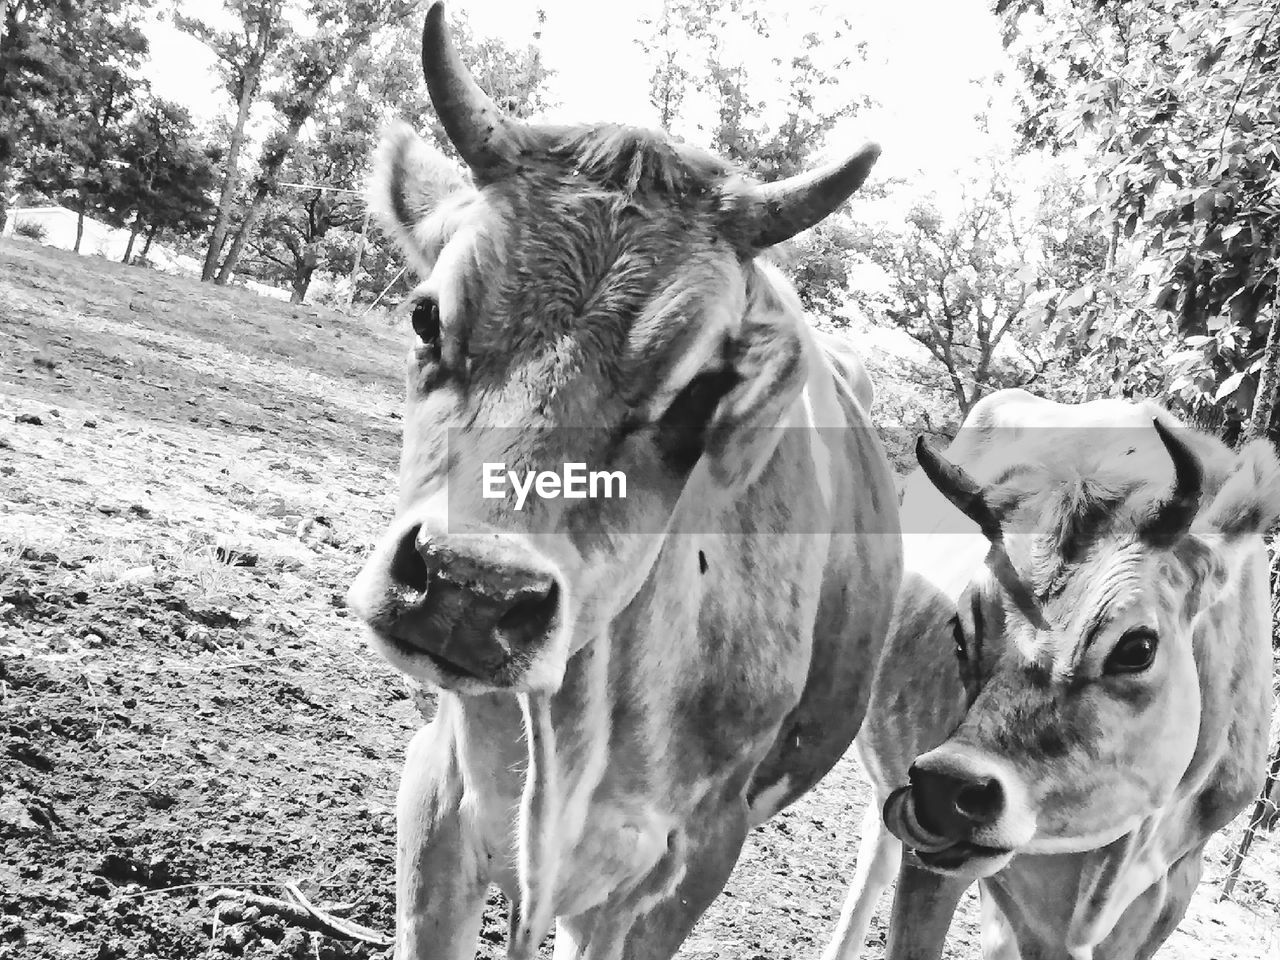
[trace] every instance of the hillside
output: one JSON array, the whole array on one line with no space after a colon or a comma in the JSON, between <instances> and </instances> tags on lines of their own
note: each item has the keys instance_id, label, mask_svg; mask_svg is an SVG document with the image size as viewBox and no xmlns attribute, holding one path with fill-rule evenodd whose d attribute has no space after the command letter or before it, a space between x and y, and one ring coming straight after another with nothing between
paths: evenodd
<instances>
[{"instance_id":1,"label":"hillside","mask_svg":"<svg viewBox=\"0 0 1280 960\"><path fill-rule=\"evenodd\" d=\"M0 710L6 739L0 773L0 958L384 957L390 952L212 903L211 894L228 885L278 898L291 880L315 903L382 932L392 928L395 793L402 750L419 719L402 681L367 649L341 599L369 544L393 509L399 423L401 333L376 323L7 239L0 242ZM729 887L680 954L689 960L817 957L835 921L852 868L865 791L854 761L846 759L813 794L754 834ZM1275 957L1280 941L1280 857L1274 837L1257 842L1233 903L1215 903L1225 857L1240 834L1240 823L1214 842L1192 914L1161 956L1175 960ZM969 897L946 956L977 958L976 903ZM482 957L502 956L503 908L495 896L486 923Z\"/></svg>"}]
</instances>

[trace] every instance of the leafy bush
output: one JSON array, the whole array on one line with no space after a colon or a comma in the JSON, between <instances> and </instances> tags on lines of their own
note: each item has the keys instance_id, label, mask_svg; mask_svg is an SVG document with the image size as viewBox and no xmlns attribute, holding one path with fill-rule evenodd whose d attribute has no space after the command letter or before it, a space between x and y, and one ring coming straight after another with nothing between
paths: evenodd
<instances>
[{"instance_id":1,"label":"leafy bush","mask_svg":"<svg viewBox=\"0 0 1280 960\"><path fill-rule=\"evenodd\" d=\"M43 243L47 236L47 228L42 224L35 221L24 220L18 222L14 228L14 234L39 242Z\"/></svg>"}]
</instances>

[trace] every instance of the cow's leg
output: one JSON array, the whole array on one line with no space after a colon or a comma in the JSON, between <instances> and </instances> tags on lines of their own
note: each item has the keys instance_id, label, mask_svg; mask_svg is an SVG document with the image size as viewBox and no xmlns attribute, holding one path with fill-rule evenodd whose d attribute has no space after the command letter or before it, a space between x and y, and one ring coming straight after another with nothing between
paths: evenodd
<instances>
[{"instance_id":1,"label":"cow's leg","mask_svg":"<svg viewBox=\"0 0 1280 960\"><path fill-rule=\"evenodd\" d=\"M1130 905L1105 941L1096 949L1095 956L1107 960L1149 960L1174 931L1183 918L1200 879L1203 862L1203 844L1186 854L1171 866L1167 874L1150 887Z\"/></svg>"},{"instance_id":2,"label":"cow's leg","mask_svg":"<svg viewBox=\"0 0 1280 960\"><path fill-rule=\"evenodd\" d=\"M553 960L621 960L626 935L634 918L631 911L612 911L607 908L596 908L583 915L570 918L561 918L557 921Z\"/></svg>"},{"instance_id":3,"label":"cow's leg","mask_svg":"<svg viewBox=\"0 0 1280 960\"><path fill-rule=\"evenodd\" d=\"M878 803L874 796L864 812L861 824L861 836L854 878L849 890L835 934L823 956L823 960L856 960L863 952L867 931L879 900L900 869L902 844L884 827Z\"/></svg>"},{"instance_id":4,"label":"cow's leg","mask_svg":"<svg viewBox=\"0 0 1280 960\"><path fill-rule=\"evenodd\" d=\"M686 864L683 874L673 891L633 922L625 935L621 957L625 960L671 960L702 914L722 891L736 863L746 837L748 816L745 800L741 798L705 811L687 826L685 833L686 844L680 858ZM590 960L597 960L594 951Z\"/></svg>"},{"instance_id":5,"label":"cow's leg","mask_svg":"<svg viewBox=\"0 0 1280 960\"><path fill-rule=\"evenodd\" d=\"M981 917L980 938L983 960L1022 960L1014 930L985 883L979 882Z\"/></svg>"},{"instance_id":6,"label":"cow's leg","mask_svg":"<svg viewBox=\"0 0 1280 960\"><path fill-rule=\"evenodd\" d=\"M1183 856L1171 867L1164 886L1164 901L1145 944L1136 953L1137 960L1149 960L1172 934L1184 917L1202 875L1204 843Z\"/></svg>"},{"instance_id":7,"label":"cow's leg","mask_svg":"<svg viewBox=\"0 0 1280 960\"><path fill-rule=\"evenodd\" d=\"M900 871L894 899L886 960L937 960L941 955L952 919L960 898L972 881L947 877L904 863Z\"/></svg>"},{"instance_id":8,"label":"cow's leg","mask_svg":"<svg viewBox=\"0 0 1280 960\"><path fill-rule=\"evenodd\" d=\"M474 960L488 881L485 859L479 840L463 821L460 812L462 781L451 741L438 720L417 732L408 749L397 802L396 960Z\"/></svg>"}]
</instances>

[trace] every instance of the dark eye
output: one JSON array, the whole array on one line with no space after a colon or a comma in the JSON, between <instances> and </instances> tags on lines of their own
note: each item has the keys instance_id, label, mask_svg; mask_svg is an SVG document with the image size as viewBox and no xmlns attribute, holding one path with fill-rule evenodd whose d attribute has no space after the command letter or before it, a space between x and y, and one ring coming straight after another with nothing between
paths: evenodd
<instances>
[{"instance_id":1,"label":"dark eye","mask_svg":"<svg viewBox=\"0 0 1280 960\"><path fill-rule=\"evenodd\" d=\"M740 381L737 373L732 370L718 370L701 373L694 377L674 399L659 420L659 444L664 461L673 470L680 473L688 472L702 455L707 424L720 401Z\"/></svg>"},{"instance_id":2,"label":"dark eye","mask_svg":"<svg viewBox=\"0 0 1280 960\"><path fill-rule=\"evenodd\" d=\"M439 355L439 341L441 330L441 324L438 303L430 297L425 297L417 302L411 314L411 322L414 332L423 344L434 349L437 359Z\"/></svg>"},{"instance_id":3,"label":"dark eye","mask_svg":"<svg viewBox=\"0 0 1280 960\"><path fill-rule=\"evenodd\" d=\"M1133 673L1145 670L1152 664L1158 647L1158 637L1152 629L1143 627L1131 630L1125 633L1113 648L1104 665L1104 671L1109 674Z\"/></svg>"},{"instance_id":4,"label":"dark eye","mask_svg":"<svg viewBox=\"0 0 1280 960\"><path fill-rule=\"evenodd\" d=\"M952 619L952 629L955 654L960 661L968 661L968 655L966 646L965 637L959 618L957 617Z\"/></svg>"}]
</instances>

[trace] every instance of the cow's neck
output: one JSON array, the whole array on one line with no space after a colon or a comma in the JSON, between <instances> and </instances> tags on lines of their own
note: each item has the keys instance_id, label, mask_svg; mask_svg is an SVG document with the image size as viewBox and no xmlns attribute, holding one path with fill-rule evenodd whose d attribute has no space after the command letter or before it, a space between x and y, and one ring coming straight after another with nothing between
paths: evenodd
<instances>
[{"instance_id":1,"label":"cow's neck","mask_svg":"<svg viewBox=\"0 0 1280 960\"><path fill-rule=\"evenodd\" d=\"M561 808L555 820L556 840L566 859L560 870L558 910L581 904L596 890L575 890L574 857L613 862L619 884L655 868L668 840L710 792L743 792L752 769L762 759L803 688L817 595L799 592L796 585L821 583L827 538L809 532L820 526L806 511L827 509L813 469L801 468L800 476L815 489L799 489L790 471L814 455L810 438L788 429L763 476L738 500L696 495L683 497L671 529L637 593L600 634L569 659L561 688L551 699ZM513 863L512 825L517 822L527 756L520 705L513 695L441 699L464 780L492 861ZM813 398L797 399L792 419L812 414ZM686 532L756 530L752 536ZM830 371L823 368L823 390L830 394Z\"/></svg>"}]
</instances>

